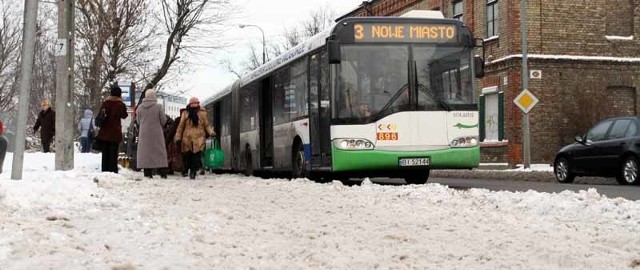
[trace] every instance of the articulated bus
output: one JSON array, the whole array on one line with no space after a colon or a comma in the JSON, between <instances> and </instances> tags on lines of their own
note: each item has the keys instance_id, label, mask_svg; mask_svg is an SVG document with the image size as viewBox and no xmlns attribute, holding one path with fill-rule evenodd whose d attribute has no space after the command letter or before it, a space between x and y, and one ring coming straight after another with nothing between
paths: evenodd
<instances>
[{"instance_id":1,"label":"articulated bus","mask_svg":"<svg viewBox=\"0 0 640 270\"><path fill-rule=\"evenodd\" d=\"M474 85L474 78L483 75L482 59L474 56L475 41L467 27L458 20L446 19L442 18L397 17L353 17L343 19L330 28L262 66L203 102L219 134L221 146L225 153L224 169L243 172L248 175L264 172L287 172L292 178L305 177L316 180L344 179L354 177L392 177L403 178L409 183L426 183L431 169L470 169L479 166L478 98Z\"/></svg>"}]
</instances>

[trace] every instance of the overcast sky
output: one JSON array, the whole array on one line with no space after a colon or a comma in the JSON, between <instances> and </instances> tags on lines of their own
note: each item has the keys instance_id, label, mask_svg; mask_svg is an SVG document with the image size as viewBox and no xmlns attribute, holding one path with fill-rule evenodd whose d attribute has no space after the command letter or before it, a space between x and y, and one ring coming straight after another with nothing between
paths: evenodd
<instances>
[{"instance_id":1,"label":"overcast sky","mask_svg":"<svg viewBox=\"0 0 640 270\"><path fill-rule=\"evenodd\" d=\"M274 38L280 40L286 28L298 27L302 22L309 18L313 11L327 6L332 9L340 16L358 7L364 0L250 0L249 0L238 0L233 2L241 9L237 19L231 20L229 29L221 39L234 42L236 45L211 54L197 56L189 74L182 74L184 89L178 90L186 90L186 96L197 96L202 100L232 83L237 77L220 65L220 60L229 59L239 67L240 63L247 60L250 53L250 43L254 43L257 48L261 49L262 43L262 36L259 29L252 27L241 29L235 26L242 24L252 24L260 26L264 30L267 41Z\"/></svg>"}]
</instances>

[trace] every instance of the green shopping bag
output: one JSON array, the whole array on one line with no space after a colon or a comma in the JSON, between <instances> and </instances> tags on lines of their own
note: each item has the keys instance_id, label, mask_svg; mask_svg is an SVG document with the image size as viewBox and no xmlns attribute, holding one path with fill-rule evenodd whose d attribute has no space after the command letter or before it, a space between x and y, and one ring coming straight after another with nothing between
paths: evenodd
<instances>
[{"instance_id":1,"label":"green shopping bag","mask_svg":"<svg viewBox=\"0 0 640 270\"><path fill-rule=\"evenodd\" d=\"M214 138L211 143L211 147L205 150L204 157L204 165L206 169L219 169L223 167L224 161L224 153L221 148L218 139Z\"/></svg>"}]
</instances>

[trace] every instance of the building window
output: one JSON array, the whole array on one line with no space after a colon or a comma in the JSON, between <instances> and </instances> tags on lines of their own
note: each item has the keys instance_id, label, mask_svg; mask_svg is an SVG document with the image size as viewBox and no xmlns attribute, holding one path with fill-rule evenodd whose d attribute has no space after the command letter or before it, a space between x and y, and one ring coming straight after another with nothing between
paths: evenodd
<instances>
[{"instance_id":1,"label":"building window","mask_svg":"<svg viewBox=\"0 0 640 270\"><path fill-rule=\"evenodd\" d=\"M498 4L498 0L487 0L487 12L486 16L487 20L487 37L499 36L498 29L499 31L499 19Z\"/></svg>"},{"instance_id":2,"label":"building window","mask_svg":"<svg viewBox=\"0 0 640 270\"><path fill-rule=\"evenodd\" d=\"M634 28L634 13L635 5L633 0L610 0L606 2L611 6L606 9L607 14L606 23L606 34L610 36L618 36L629 37L633 36Z\"/></svg>"},{"instance_id":3,"label":"building window","mask_svg":"<svg viewBox=\"0 0 640 270\"><path fill-rule=\"evenodd\" d=\"M499 92L497 87L489 87L482 90L483 92L479 99L479 124L480 142L498 142L504 140L504 92Z\"/></svg>"},{"instance_id":4,"label":"building window","mask_svg":"<svg viewBox=\"0 0 640 270\"><path fill-rule=\"evenodd\" d=\"M463 0L457 0L453 1L453 18L458 20L463 21L463 15L464 11Z\"/></svg>"}]
</instances>

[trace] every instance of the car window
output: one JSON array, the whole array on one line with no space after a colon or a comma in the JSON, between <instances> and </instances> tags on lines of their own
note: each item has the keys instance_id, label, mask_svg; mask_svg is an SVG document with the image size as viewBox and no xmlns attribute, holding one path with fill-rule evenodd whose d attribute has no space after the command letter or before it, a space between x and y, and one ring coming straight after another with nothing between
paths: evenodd
<instances>
[{"instance_id":1,"label":"car window","mask_svg":"<svg viewBox=\"0 0 640 270\"><path fill-rule=\"evenodd\" d=\"M638 128L636 122L631 122L625 134L625 136L626 138L633 137L637 136Z\"/></svg>"},{"instance_id":2,"label":"car window","mask_svg":"<svg viewBox=\"0 0 640 270\"><path fill-rule=\"evenodd\" d=\"M623 119L619 120L616 120L613 125L610 132L609 131L608 139L610 140L624 138L626 132L631 122L631 120L627 119Z\"/></svg>"},{"instance_id":3,"label":"car window","mask_svg":"<svg viewBox=\"0 0 640 270\"><path fill-rule=\"evenodd\" d=\"M605 139L605 136L607 131L611 125L612 121L607 121L598 124L591 129L587 134L586 139L592 141L601 141Z\"/></svg>"}]
</instances>

